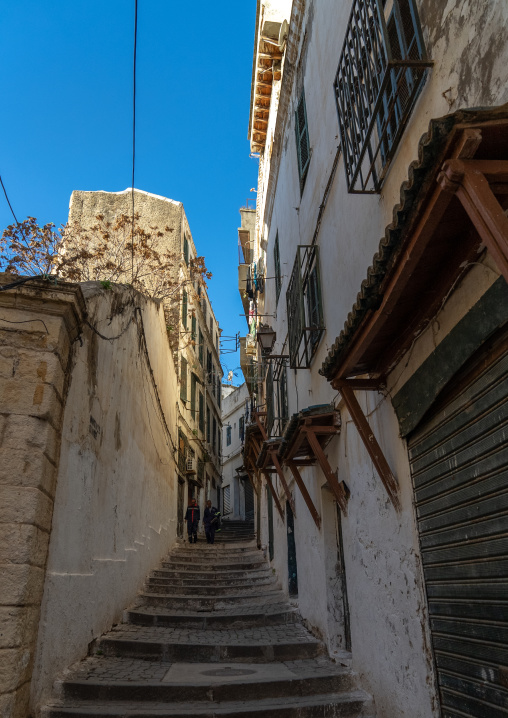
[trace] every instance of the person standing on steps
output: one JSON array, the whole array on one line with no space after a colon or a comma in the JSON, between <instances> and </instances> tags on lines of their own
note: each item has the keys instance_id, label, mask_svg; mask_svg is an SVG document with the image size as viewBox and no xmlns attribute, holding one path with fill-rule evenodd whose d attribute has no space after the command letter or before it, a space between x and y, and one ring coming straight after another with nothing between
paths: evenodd
<instances>
[{"instance_id":1,"label":"person standing on steps","mask_svg":"<svg viewBox=\"0 0 508 718\"><path fill-rule=\"evenodd\" d=\"M212 544L214 543L215 532L217 527L218 522L219 514L218 510L212 506L211 500L208 500L205 507L203 521L207 543Z\"/></svg>"},{"instance_id":2,"label":"person standing on steps","mask_svg":"<svg viewBox=\"0 0 508 718\"><path fill-rule=\"evenodd\" d=\"M190 504L187 509L185 517L187 524L187 530L189 539L189 543L197 543L197 536L198 526L200 518L200 509L195 498L192 498Z\"/></svg>"}]
</instances>

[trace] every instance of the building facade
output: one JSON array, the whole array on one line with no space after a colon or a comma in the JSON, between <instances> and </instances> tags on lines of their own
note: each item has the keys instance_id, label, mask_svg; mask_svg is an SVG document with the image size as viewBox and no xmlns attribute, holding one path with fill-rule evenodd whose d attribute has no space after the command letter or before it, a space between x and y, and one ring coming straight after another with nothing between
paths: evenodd
<instances>
[{"instance_id":1,"label":"building facade","mask_svg":"<svg viewBox=\"0 0 508 718\"><path fill-rule=\"evenodd\" d=\"M243 465L243 456L242 452L245 438L245 428L249 420L250 410L250 399L246 384L236 387L223 384L222 417L222 437L223 453L222 476L222 512L224 519L241 520L252 520L254 513L254 497L252 485Z\"/></svg>"},{"instance_id":2,"label":"building facade","mask_svg":"<svg viewBox=\"0 0 508 718\"><path fill-rule=\"evenodd\" d=\"M68 225L93 226L99 215L109 222L122 215L131 216L133 198L137 224L143 229L157 228L165 234L160 240L161 249L167 249L174 258L173 277L176 289L172 297L167 300L163 299L169 339L173 348L174 361L179 383L177 412L178 416L178 536L184 536L184 512L191 498L196 498L203 512L206 500L210 498L215 502L220 499L221 411L220 329L204 284L192 270L193 262L198 255L182 203L138 190L128 189L120 193L74 191L71 197Z\"/></svg>"},{"instance_id":3,"label":"building facade","mask_svg":"<svg viewBox=\"0 0 508 718\"><path fill-rule=\"evenodd\" d=\"M507 642L506 597L507 464L505 430L508 294L508 106L508 9L503 1L436 4L427 0L318 0L258 0L249 127L251 151L260 155L255 225L242 215L241 246L249 250L238 272L251 293L239 285L250 330L241 346L241 365L255 410L245 432L244 465L256 488L259 544L267 547L270 563L311 627L326 639L331 655L347 649L364 687L374 696L378 718L504 715L508 699L505 676Z\"/></svg>"}]
</instances>

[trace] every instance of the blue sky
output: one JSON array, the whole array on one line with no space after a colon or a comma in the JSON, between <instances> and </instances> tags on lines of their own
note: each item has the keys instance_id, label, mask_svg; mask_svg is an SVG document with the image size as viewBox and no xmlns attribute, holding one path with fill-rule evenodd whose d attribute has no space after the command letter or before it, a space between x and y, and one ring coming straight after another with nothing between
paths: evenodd
<instances>
[{"instance_id":1,"label":"blue sky","mask_svg":"<svg viewBox=\"0 0 508 718\"><path fill-rule=\"evenodd\" d=\"M136 188L183 201L196 245L213 274L208 291L225 336L247 331L237 287L237 229L240 219L238 211L257 182L258 160L250 158L247 137L256 0L225 1L218 6L202 0L187 4L166 0L138 0ZM131 185L133 0L26 0L2 3L2 21L0 27L0 95L2 99L0 172L18 220L35 215L41 224L52 220L55 224L65 223L72 189L119 191ZM0 230L13 221L2 193L0 197ZM222 358L230 369L238 366L238 358L226 355Z\"/></svg>"}]
</instances>

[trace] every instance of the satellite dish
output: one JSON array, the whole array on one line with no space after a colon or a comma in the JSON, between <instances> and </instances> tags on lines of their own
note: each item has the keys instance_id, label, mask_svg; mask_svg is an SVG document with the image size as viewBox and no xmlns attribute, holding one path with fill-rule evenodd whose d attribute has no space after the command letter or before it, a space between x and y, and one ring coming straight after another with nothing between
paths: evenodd
<instances>
[{"instance_id":1,"label":"satellite dish","mask_svg":"<svg viewBox=\"0 0 508 718\"><path fill-rule=\"evenodd\" d=\"M287 20L284 20L281 24L279 32L278 41L279 50L283 51L286 43L289 31L289 26Z\"/></svg>"}]
</instances>

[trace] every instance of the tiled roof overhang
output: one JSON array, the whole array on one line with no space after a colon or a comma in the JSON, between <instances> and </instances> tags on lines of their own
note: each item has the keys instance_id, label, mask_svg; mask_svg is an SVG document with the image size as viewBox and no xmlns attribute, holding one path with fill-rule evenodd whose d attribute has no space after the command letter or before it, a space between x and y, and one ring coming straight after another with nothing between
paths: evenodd
<instances>
[{"instance_id":1,"label":"tiled roof overhang","mask_svg":"<svg viewBox=\"0 0 508 718\"><path fill-rule=\"evenodd\" d=\"M416 274L400 299L398 314L385 324L384 335L380 332L375 340L354 355L354 344L359 333L381 305L385 289L390 279L432 192L437 185L436 180L446 158L453 156L452 151L465 130L481 129L481 141L474 155L475 160L508 158L508 104L497 108L462 110L430 122L428 132L419 140L418 159L409 165L408 180L402 183L400 191L401 202L393 208L393 220L387 227L359 293L342 331L334 343L319 372L330 381L367 373L383 375L409 346L417 328L408 318L415 314L415 303L425 304L428 310L442 288L436 280L436 272L447 268L452 256L457 277L461 264L481 244L458 200L452 200L445 224L436 230L436 241L422 261L420 273ZM443 278L442 285L446 278L450 286L455 280L448 268L448 276ZM398 348L393 348L394 339L401 331L406 336L398 339ZM420 324L425 317L419 315Z\"/></svg>"}]
</instances>

